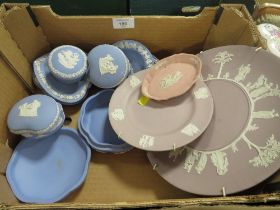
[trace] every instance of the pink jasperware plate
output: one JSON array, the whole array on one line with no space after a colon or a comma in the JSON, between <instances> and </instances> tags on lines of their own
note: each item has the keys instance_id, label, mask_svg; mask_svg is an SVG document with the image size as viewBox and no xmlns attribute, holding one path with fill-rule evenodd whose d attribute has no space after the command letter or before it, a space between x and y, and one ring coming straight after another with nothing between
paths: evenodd
<instances>
[{"instance_id":1,"label":"pink jasperware plate","mask_svg":"<svg viewBox=\"0 0 280 210\"><path fill-rule=\"evenodd\" d=\"M279 131L280 95L280 73L279 69L280 59L262 49L246 46L225 46L205 51L199 55L203 63L202 75L213 96L215 109L210 125L196 141L186 146L170 152L148 153L149 160L160 176L173 185L185 191L203 195L225 195L239 192L254 186L263 181L277 171L280 167L280 135Z\"/></svg>"},{"instance_id":2,"label":"pink jasperware plate","mask_svg":"<svg viewBox=\"0 0 280 210\"><path fill-rule=\"evenodd\" d=\"M183 94L191 88L193 84L197 81L201 72L201 68L202 64L200 59L195 55L182 53L180 54L176 54L169 57L163 59L158 62L146 71L142 86L142 94L147 97L156 100L165 100L179 96Z\"/></svg>"},{"instance_id":3,"label":"pink jasperware plate","mask_svg":"<svg viewBox=\"0 0 280 210\"><path fill-rule=\"evenodd\" d=\"M213 101L212 96L208 88L203 81L199 80L196 83L188 92L178 97L165 101L159 101L151 100L145 105L139 105L138 100L141 96L141 84L144 77L145 71L142 71L128 77L115 91L111 99L109 106L109 119L113 128L120 138L129 144L140 149L150 151L166 151L181 147L195 140L207 127L211 119L213 112Z\"/></svg>"}]
</instances>

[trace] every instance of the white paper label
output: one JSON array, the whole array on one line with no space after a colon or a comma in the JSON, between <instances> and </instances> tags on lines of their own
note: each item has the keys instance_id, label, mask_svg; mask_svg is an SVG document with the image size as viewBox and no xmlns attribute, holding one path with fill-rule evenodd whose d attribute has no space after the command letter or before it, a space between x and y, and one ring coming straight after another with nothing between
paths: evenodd
<instances>
[{"instance_id":1,"label":"white paper label","mask_svg":"<svg viewBox=\"0 0 280 210\"><path fill-rule=\"evenodd\" d=\"M113 28L116 29L125 29L134 28L135 26L134 22L134 18L113 18Z\"/></svg>"}]
</instances>

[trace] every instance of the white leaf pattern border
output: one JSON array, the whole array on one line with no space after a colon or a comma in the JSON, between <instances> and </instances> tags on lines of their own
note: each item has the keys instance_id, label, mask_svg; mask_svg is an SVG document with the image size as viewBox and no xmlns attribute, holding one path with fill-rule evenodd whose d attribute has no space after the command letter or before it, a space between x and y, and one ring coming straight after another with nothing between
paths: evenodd
<instances>
[{"instance_id":1,"label":"white leaf pattern border","mask_svg":"<svg viewBox=\"0 0 280 210\"><path fill-rule=\"evenodd\" d=\"M250 101L250 117L247 125L241 134L232 142L228 145L220 149L211 151L200 151L186 146L169 152L169 158L175 161L178 156L186 152L186 156L184 164L184 168L189 174L194 166L194 168L198 174L201 174L205 168L209 156L213 165L216 169L217 174L221 176L225 175L229 171L230 163L227 157L227 150L230 149L235 153L239 152L237 145L238 141L243 141L247 144L249 149L256 149L257 155L247 162L254 167L269 167L280 155L280 141L277 140L273 133L267 140L265 146L260 146L254 143L246 136L247 132L253 132L260 128L255 124L253 123L254 119L270 119L278 117L280 116L274 109L268 110L255 111L255 103L260 100L270 96L280 98L280 90L277 84L268 81L267 77L264 74L260 75L256 82L252 83L250 82L245 85L242 83L251 70L251 64L244 64L239 67L237 75L232 80L228 71L222 76L223 69L225 64L231 62L234 55L226 51L218 53L212 61L220 66L216 77L209 73L205 81L214 80L226 80L236 84L247 94Z\"/></svg>"}]
</instances>

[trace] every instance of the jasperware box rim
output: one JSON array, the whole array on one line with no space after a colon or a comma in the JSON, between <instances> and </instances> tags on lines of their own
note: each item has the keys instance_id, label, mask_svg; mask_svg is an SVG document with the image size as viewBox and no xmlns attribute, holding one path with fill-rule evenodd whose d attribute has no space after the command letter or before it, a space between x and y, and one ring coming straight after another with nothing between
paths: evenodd
<instances>
[{"instance_id":1,"label":"jasperware box rim","mask_svg":"<svg viewBox=\"0 0 280 210\"><path fill-rule=\"evenodd\" d=\"M31 10L26 4L6 4L1 7L2 11L1 16L2 22L0 26L0 38L4 38L8 41L0 44L1 55L0 64L7 71L3 72L13 80L14 84L5 83L8 88L14 85L20 86L22 90L6 96L2 90L1 95L7 99L2 108L10 107L16 100L30 93L26 88L33 92L30 73L30 63L37 56L49 51L51 47L61 44L63 36L61 33L55 33L55 27L65 27L73 37L64 37L67 44L77 44L81 43L82 47L90 48L103 42L112 43L123 38L139 39L146 44L155 52L163 57L171 53L188 49L189 51L196 52L203 48L210 48L219 44L245 43L256 46L262 46L262 40L253 25L248 12L243 5L227 5L219 18L212 24L216 14L217 8L207 8L199 15L194 17L144 16L135 16L136 29L118 30L112 29L112 18L126 17L128 16L85 16L81 17L73 16L61 17L51 11L49 6L32 6ZM96 162L91 166L95 171L90 176L104 175L104 178L108 185L113 184L112 192L117 192L115 188L126 186L127 189L118 189L119 194L125 194L124 198L118 197L119 202L114 201L116 195L108 194L107 201L100 197L95 200L91 197L81 200L80 194L84 194L91 183L100 190L103 182L95 183L96 177L87 180L83 189L74 194L79 198L73 200L73 196L62 203L57 203L49 205L33 205L19 204L12 198L3 200L0 193L0 208L20 209L53 208L90 208L94 209L107 208L159 207L196 206L239 204L275 202L280 200L280 194L272 194L241 196L205 198L188 198L182 193L171 187L157 177L144 159L144 154L137 150L124 156L114 156L119 162L123 161L123 157L138 158L143 162L135 166L127 164L136 173L143 169L148 170L148 175L142 174L144 180L137 180L137 174L133 174L132 180L127 180L127 185L122 185L121 175L112 173L107 169L117 162L104 154L93 154ZM236 29L239 34L237 38L232 39L223 28L229 23L223 22L230 17L237 21ZM81 36L81 32L67 28L66 22L73 24L77 28L89 27L92 21L99 21L105 25L95 26L90 26L88 33ZM77 122L79 106L66 109L66 114L72 118L71 127L75 127ZM152 26L159 21L163 21L173 30L166 32L167 38L157 39L164 30L158 26ZM190 38L185 35L190 29L186 26L191 26L195 23L205 24L203 28L192 29L192 33L198 36ZM2 127L0 136L1 144L6 142L6 138L10 139L9 143L13 146L14 142ZM151 193L152 187L148 188L144 181L153 182L158 191ZM147 33L138 35L135 33L142 27L147 27ZM119 165L113 170L123 172L127 170L124 165ZM102 37L100 30L105 28L109 30L107 37ZM0 121L5 118L5 108L0 113ZM136 197L140 195L140 199L133 199L127 192L132 193ZM135 182L145 186L142 190L139 184L137 192ZM176 35L177 40L168 41L167 39ZM30 31L29 37L24 36L23 31ZM169 25L175 21L184 25ZM167 196L174 192L177 198ZM160 47L162 42L166 43L166 48ZM1 167L0 176L4 176L4 171ZM222 32L224 40L218 40ZM21 20L21 27L15 24ZM174 47L165 53L169 46ZM151 37L150 28L155 35ZM5 191L7 198L10 191ZM92 31L97 27L99 31ZM75 39L82 37L81 41ZM30 14L34 16L32 21ZM76 24L81 22L85 25ZM163 191L170 191L169 194ZM89 36L94 34L94 38Z\"/></svg>"}]
</instances>

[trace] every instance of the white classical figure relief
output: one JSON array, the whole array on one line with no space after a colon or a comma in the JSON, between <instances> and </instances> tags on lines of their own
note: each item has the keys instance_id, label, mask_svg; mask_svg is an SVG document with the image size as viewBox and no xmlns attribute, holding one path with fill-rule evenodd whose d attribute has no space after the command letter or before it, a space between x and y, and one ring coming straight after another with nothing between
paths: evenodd
<instances>
[{"instance_id":1,"label":"white classical figure relief","mask_svg":"<svg viewBox=\"0 0 280 210\"><path fill-rule=\"evenodd\" d=\"M161 80L160 87L164 89L174 85L175 84L183 77L183 73L182 75L181 71L177 71L173 74L169 74L167 75Z\"/></svg>"},{"instance_id":2,"label":"white classical figure relief","mask_svg":"<svg viewBox=\"0 0 280 210\"><path fill-rule=\"evenodd\" d=\"M139 79L135 76L131 76L130 81L130 86L133 88L139 85L140 83L141 85L141 80Z\"/></svg>"},{"instance_id":3,"label":"white classical figure relief","mask_svg":"<svg viewBox=\"0 0 280 210\"><path fill-rule=\"evenodd\" d=\"M33 102L29 103L25 103L19 106L18 109L20 110L19 115L19 116L24 117L37 117L38 115L38 109L41 105L41 102L35 99Z\"/></svg>"},{"instance_id":4,"label":"white classical figure relief","mask_svg":"<svg viewBox=\"0 0 280 210\"><path fill-rule=\"evenodd\" d=\"M99 58L99 67L101 75L107 74L107 73L111 74L115 74L117 72L118 66L113 63L114 59L110 54L107 54L105 57L101 58Z\"/></svg>"},{"instance_id":5,"label":"white classical figure relief","mask_svg":"<svg viewBox=\"0 0 280 210\"><path fill-rule=\"evenodd\" d=\"M181 155L186 151L186 156L184 168L187 172L191 172L193 166L199 175L202 173L206 165L210 163L216 167L216 173L221 176L225 175L230 169L230 163L227 157L227 150L231 150L234 154L239 152L238 146L239 142L245 142L250 150L255 150L257 154L251 159L246 161L253 167L268 167L272 164L277 161L280 156L280 141L272 134L270 138L268 138L265 145L259 145L247 137L247 133L261 129L254 120L257 119L267 120L279 118L279 112L274 107L270 110L256 110L255 103L261 100L264 100L269 97L275 97L280 98L280 90L279 85L272 82L263 74L258 76L257 81L246 81L246 78L253 70L252 69L251 64L243 64L237 69L237 74L231 78L229 72L223 72L225 65L233 60L234 55L226 51L218 53L211 61L221 66L217 70L218 74L208 74L206 81L217 80L222 80L238 84L243 91L247 94L251 104L250 110L251 114L247 125L239 136L229 144L222 148L211 151L202 151L191 148L187 146L178 149L169 153L169 158L175 161L177 157ZM191 136L197 132L197 128L191 125L187 125L181 132ZM194 95L205 95L201 93ZM207 162L207 159L211 159L212 160ZM245 80L247 84L244 84Z\"/></svg>"},{"instance_id":6,"label":"white classical figure relief","mask_svg":"<svg viewBox=\"0 0 280 210\"><path fill-rule=\"evenodd\" d=\"M60 64L67 68L72 69L75 67L79 60L79 54L75 53L74 53L70 50L62 50L62 51L58 53L58 60Z\"/></svg>"},{"instance_id":7,"label":"white classical figure relief","mask_svg":"<svg viewBox=\"0 0 280 210\"><path fill-rule=\"evenodd\" d=\"M189 124L181 130L181 133L183 133L189 136L193 136L200 131L194 124L191 123Z\"/></svg>"},{"instance_id":8,"label":"white classical figure relief","mask_svg":"<svg viewBox=\"0 0 280 210\"><path fill-rule=\"evenodd\" d=\"M119 121L123 120L125 116L124 117L124 113L122 109L115 109L112 113L111 111L111 115L113 119Z\"/></svg>"},{"instance_id":9,"label":"white classical figure relief","mask_svg":"<svg viewBox=\"0 0 280 210\"><path fill-rule=\"evenodd\" d=\"M154 144L154 137L148 135L144 135L140 138L139 143L139 145L143 148L147 148L153 146Z\"/></svg>"},{"instance_id":10,"label":"white classical figure relief","mask_svg":"<svg viewBox=\"0 0 280 210\"><path fill-rule=\"evenodd\" d=\"M220 151L216 151L211 154L211 160L213 164L216 168L217 174L220 175L224 175L228 172L228 168L229 162L228 164L227 154L224 152Z\"/></svg>"},{"instance_id":11,"label":"white classical figure relief","mask_svg":"<svg viewBox=\"0 0 280 210\"><path fill-rule=\"evenodd\" d=\"M198 99L204 99L208 98L209 95L208 90L207 88L203 87L199 88L198 90L194 91L195 98Z\"/></svg>"}]
</instances>

